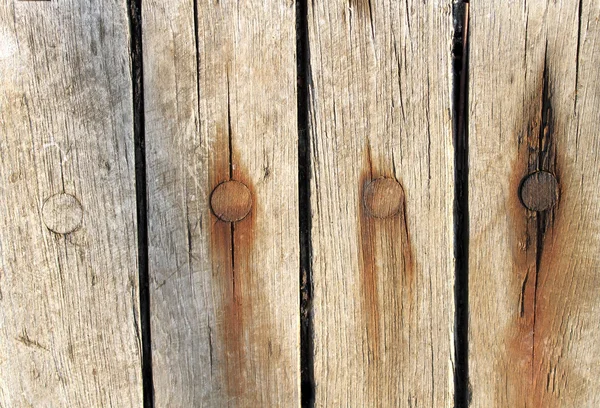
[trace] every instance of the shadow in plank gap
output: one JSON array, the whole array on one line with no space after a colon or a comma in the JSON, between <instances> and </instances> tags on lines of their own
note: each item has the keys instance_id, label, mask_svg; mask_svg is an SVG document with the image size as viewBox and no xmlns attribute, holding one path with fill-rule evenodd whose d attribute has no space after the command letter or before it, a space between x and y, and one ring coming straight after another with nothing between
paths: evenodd
<instances>
[{"instance_id":1,"label":"shadow in plank gap","mask_svg":"<svg viewBox=\"0 0 600 408\"><path fill-rule=\"evenodd\" d=\"M454 28L453 49L453 122L455 157L455 198L454 209L455 231L455 256L456 260L455 291L456 313L455 320L455 356L456 360L455 373L455 408L467 408L471 400L468 365L468 323L469 315L468 292L469 274L468 265L469 229L468 200L468 143L467 120L466 116L468 101L468 43L469 3L460 1L453 5Z\"/></svg>"},{"instance_id":2,"label":"shadow in plank gap","mask_svg":"<svg viewBox=\"0 0 600 408\"><path fill-rule=\"evenodd\" d=\"M143 75L142 22L142 0L129 0L128 4L130 39L130 50L131 74L133 97L135 164L136 197L137 205L137 224L140 316L142 360L141 364L143 387L143 400L144 408L154 408L154 402L152 370L149 281L148 234L146 157Z\"/></svg>"}]
</instances>

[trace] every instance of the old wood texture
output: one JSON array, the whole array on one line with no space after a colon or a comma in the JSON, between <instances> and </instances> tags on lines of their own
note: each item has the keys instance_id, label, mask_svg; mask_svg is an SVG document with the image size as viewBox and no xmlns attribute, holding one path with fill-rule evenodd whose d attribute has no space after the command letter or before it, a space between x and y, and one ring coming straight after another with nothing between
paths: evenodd
<instances>
[{"instance_id":1,"label":"old wood texture","mask_svg":"<svg viewBox=\"0 0 600 408\"><path fill-rule=\"evenodd\" d=\"M453 193L454 178L451 107L451 67L452 9L450 1L434 1L423 4L401 1L330 0L310 2L308 16L310 60L310 111L312 239L314 298L314 372L316 406L449 407L453 406L453 327L454 323ZM404 193L395 194L402 201L400 211L393 211L394 201L375 203L370 181L383 177L399 181Z\"/></svg>"},{"instance_id":2,"label":"old wood texture","mask_svg":"<svg viewBox=\"0 0 600 408\"><path fill-rule=\"evenodd\" d=\"M469 124L469 183L470 245L469 255L470 349L469 359L472 407L600 407L600 338L597 333L600 314L600 209L598 201L600 155L599 142L600 83L597 76L600 63L600 2L593 0L571 1L493 1L471 2ZM551 172L558 181L559 197L555 207L539 212L526 209L519 196L522 181L527 175L539 171ZM525 196L523 200L536 206L544 197L534 200Z\"/></svg>"},{"instance_id":3,"label":"old wood texture","mask_svg":"<svg viewBox=\"0 0 600 408\"><path fill-rule=\"evenodd\" d=\"M142 401L136 223L136 210L131 71L129 55L129 27L126 1L86 1L67 0L58 2L3 1L0 5L0 259L0 407L141 407Z\"/></svg>"},{"instance_id":4,"label":"old wood texture","mask_svg":"<svg viewBox=\"0 0 600 408\"><path fill-rule=\"evenodd\" d=\"M144 77L147 160L151 318L155 403L157 407L278 407L299 407L300 394L299 329L299 266L298 227L295 3L289 1L269 0L260 2L214 1L169 0L144 1L143 16ZM219 219L225 201L214 196L215 213L211 212L211 193L216 186L231 179L246 184L252 197L250 214L233 224Z\"/></svg>"}]
</instances>

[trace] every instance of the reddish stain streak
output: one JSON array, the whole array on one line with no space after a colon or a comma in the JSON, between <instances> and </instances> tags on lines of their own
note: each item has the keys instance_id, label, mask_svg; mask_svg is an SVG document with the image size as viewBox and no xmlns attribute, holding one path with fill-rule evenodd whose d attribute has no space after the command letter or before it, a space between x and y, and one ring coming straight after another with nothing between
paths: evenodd
<instances>
[{"instance_id":1,"label":"reddish stain streak","mask_svg":"<svg viewBox=\"0 0 600 408\"><path fill-rule=\"evenodd\" d=\"M511 383L511 388L520 394L529 407L543 407L548 406L543 401L548 397L547 382L552 358L546 345L551 336L561 336L560 332L555 334L553 326L560 317L553 314L552 305L553 299L548 294L556 291L553 276L557 271L557 266L561 256L560 242L564 242L568 233L562 226L559 206L550 212L543 214L527 210L523 206L518 198L514 198L509 211L514 229L511 238L513 245L512 261L514 278L520 284L519 310L505 336L508 343L508 356L507 367L511 367L505 376ZM518 188L517 183L511 185ZM514 196L518 197L515 189Z\"/></svg>"},{"instance_id":2,"label":"reddish stain streak","mask_svg":"<svg viewBox=\"0 0 600 408\"><path fill-rule=\"evenodd\" d=\"M511 189L507 205L511 227L510 231L512 248L513 279L519 284L512 287L519 287L519 309L505 335L508 348L508 359L506 367L510 366L512 372L507 372L503 375L511 382L511 393L528 400L528 405L533 402L533 396L532 389L535 342L536 309L536 299L539 295L538 290L539 269L537 264L538 232L538 223L536 213L528 210L523 206L519 194L521 182L526 175L537 170L539 161L537 151L541 119L534 113L530 119L519 122L518 134L519 146L519 154L513 166L510 181ZM496 390L498 403L505 401L504 391ZM532 108L532 113L537 110Z\"/></svg>"},{"instance_id":3,"label":"reddish stain streak","mask_svg":"<svg viewBox=\"0 0 600 408\"><path fill-rule=\"evenodd\" d=\"M374 359L378 359L379 345L379 304L377 288L376 251L375 245L376 223L377 219L368 215L362 199L365 185L370 181L370 178L361 181L359 212L360 247L361 251L360 255L361 259L361 287L363 295L363 304L367 325L367 335L369 343L369 349L370 353Z\"/></svg>"},{"instance_id":4,"label":"reddish stain streak","mask_svg":"<svg viewBox=\"0 0 600 408\"><path fill-rule=\"evenodd\" d=\"M390 279L392 285L390 274L402 273L402 287L394 288L383 296L395 296L399 301L412 303L412 299L414 280L414 266L410 235L406 221L406 202L404 197L401 211L396 216L384 219L373 217L369 214L363 200L365 188L371 181L379 176L372 173L370 155L367 149L366 168L361 176L359 187L359 218L358 216L362 300L369 348L370 358L377 360L379 355L381 323L380 303L386 299L380 299L380 289L377 284L380 275ZM386 313L401 313L398 311L386 310ZM403 299L403 293L408 297Z\"/></svg>"},{"instance_id":5,"label":"reddish stain streak","mask_svg":"<svg viewBox=\"0 0 600 408\"><path fill-rule=\"evenodd\" d=\"M527 209L522 204L518 195L518 189L523 175L527 173L527 162L520 161L514 169L510 184L512 193L509 199L509 214L513 227L511 231L512 251L512 261L515 279L520 283L519 312L514 321L516 323L509 334L509 350L515 370L520 373L515 380L521 383L527 378L531 378L531 372L533 352L533 330L535 311L535 303L537 274L536 269L537 225L535 215L529 214Z\"/></svg>"},{"instance_id":6,"label":"reddish stain streak","mask_svg":"<svg viewBox=\"0 0 600 408\"><path fill-rule=\"evenodd\" d=\"M519 309L505 335L508 348L506 367L510 367L510 371L503 374L509 382L512 393L525 402L526 406L539 407L548 406L549 391L547 390L550 366L556 366L546 346L551 336L560 336L560 333L553 333L553 325L560 317L552 314L550 294L560 288L552 287L558 263L561 256L560 243L569 240L567 231L560 220L560 201L554 209L542 212L527 211L518 195L522 180L529 174L539 170L549 171L557 176L560 184L560 159L553 139L555 136L552 131L556 124L551 115L549 100L545 102L546 113L542 113L542 100L539 96L548 94L542 83L530 99L533 104L529 112L524 112L524 118L517 122L517 138L519 142L519 153L513 166L510 181L511 190L508 205L511 232L513 277L519 285ZM498 402L505 400L505 390L496 390ZM546 77L543 81L548 85ZM548 75L544 72L541 76Z\"/></svg>"},{"instance_id":7,"label":"reddish stain streak","mask_svg":"<svg viewBox=\"0 0 600 408\"><path fill-rule=\"evenodd\" d=\"M212 269L213 277L219 283L222 302L223 314L219 323L221 327L222 340L224 355L214 359L219 362L224 360L226 367L226 378L229 393L235 395L241 391L241 387L244 358L243 331L243 304L240 295L240 284L235 285L235 273L232 261L233 250L232 245L232 233L231 224L220 220L213 215L212 223L211 240Z\"/></svg>"},{"instance_id":8,"label":"reddish stain streak","mask_svg":"<svg viewBox=\"0 0 600 408\"><path fill-rule=\"evenodd\" d=\"M250 259L254 244L256 199L253 185L240 165L236 162L232 178L245 184L251 192L253 199L253 208L243 220L233 223L221 221L211 212L211 249L213 278L220 287L222 311L217 311L217 315L222 343L222 354L216 357L225 364L224 380L227 386L227 397L240 397L249 393L252 389L246 381L246 374L249 370L249 362L246 355L249 346L245 343L246 334L252 329L249 324L252 301L251 295L255 292L251 285L252 264ZM213 173L211 179L211 190L221 183L230 179L229 152L229 144L224 142L212 168L219 169Z\"/></svg>"}]
</instances>

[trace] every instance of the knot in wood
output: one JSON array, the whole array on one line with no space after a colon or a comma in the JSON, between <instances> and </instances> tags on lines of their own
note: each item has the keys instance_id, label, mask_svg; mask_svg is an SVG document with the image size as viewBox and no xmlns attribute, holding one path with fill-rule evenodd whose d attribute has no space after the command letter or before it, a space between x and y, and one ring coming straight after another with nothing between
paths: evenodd
<instances>
[{"instance_id":1,"label":"knot in wood","mask_svg":"<svg viewBox=\"0 0 600 408\"><path fill-rule=\"evenodd\" d=\"M244 219L248 214L252 207L252 196L250 191L246 185L238 181L232 180L219 184L213 191L211 195L210 202L213 213L221 220L227 222L235 222Z\"/></svg>"},{"instance_id":2,"label":"knot in wood","mask_svg":"<svg viewBox=\"0 0 600 408\"><path fill-rule=\"evenodd\" d=\"M558 182L555 176L549 172L545 171L537 171L526 176L521 183L520 192L520 197L522 202L525 207L532 211L545 211L555 206L559 198L559 189Z\"/></svg>"},{"instance_id":3,"label":"knot in wood","mask_svg":"<svg viewBox=\"0 0 600 408\"><path fill-rule=\"evenodd\" d=\"M382 177L374 180L368 183L364 190L363 197L365 207L370 215L377 218L388 218L396 216L400 211L402 207L404 199L404 194L403 189L400 183L394 179Z\"/></svg>"},{"instance_id":4,"label":"knot in wood","mask_svg":"<svg viewBox=\"0 0 600 408\"><path fill-rule=\"evenodd\" d=\"M76 230L81 226L83 215L83 208L79 200L73 195L65 193L58 193L47 198L44 202L42 209L42 218L44 223L49 230L58 234L68 234Z\"/></svg>"}]
</instances>

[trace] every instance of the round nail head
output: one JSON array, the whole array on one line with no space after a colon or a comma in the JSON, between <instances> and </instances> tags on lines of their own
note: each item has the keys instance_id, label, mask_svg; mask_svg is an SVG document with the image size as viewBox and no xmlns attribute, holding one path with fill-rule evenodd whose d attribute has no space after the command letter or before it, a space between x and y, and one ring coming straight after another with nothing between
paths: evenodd
<instances>
[{"instance_id":1,"label":"round nail head","mask_svg":"<svg viewBox=\"0 0 600 408\"><path fill-rule=\"evenodd\" d=\"M388 218L396 216L400 211L402 207L404 199L404 194L403 189L400 183L394 179L382 177L374 180L368 183L364 190L363 198L365 207L370 215L377 218Z\"/></svg>"},{"instance_id":2,"label":"round nail head","mask_svg":"<svg viewBox=\"0 0 600 408\"><path fill-rule=\"evenodd\" d=\"M537 171L525 177L522 182L520 190L520 195L523 205L530 210L539 212L548 210L555 206L559 198L559 188L557 179L552 173L545 171Z\"/></svg>"},{"instance_id":3,"label":"round nail head","mask_svg":"<svg viewBox=\"0 0 600 408\"><path fill-rule=\"evenodd\" d=\"M213 213L221 220L227 222L235 222L244 219L248 214L252 207L252 198L251 193L247 186L238 181L232 180L219 184L213 191L211 195L210 202Z\"/></svg>"},{"instance_id":4,"label":"round nail head","mask_svg":"<svg viewBox=\"0 0 600 408\"><path fill-rule=\"evenodd\" d=\"M65 193L58 193L47 198L44 202L42 209L42 218L44 223L49 230L58 234L67 234L73 232L81 226L83 215L83 208L79 200L73 195Z\"/></svg>"}]
</instances>

